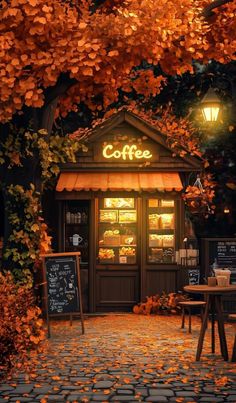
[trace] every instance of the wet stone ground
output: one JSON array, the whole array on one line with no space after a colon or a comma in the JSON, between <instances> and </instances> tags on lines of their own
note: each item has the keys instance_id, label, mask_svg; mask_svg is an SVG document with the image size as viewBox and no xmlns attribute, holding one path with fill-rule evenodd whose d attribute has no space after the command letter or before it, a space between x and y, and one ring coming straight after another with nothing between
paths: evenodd
<instances>
[{"instance_id":1,"label":"wet stone ground","mask_svg":"<svg viewBox=\"0 0 236 403\"><path fill-rule=\"evenodd\" d=\"M68 321L52 322L51 328L52 337L44 343L43 350L39 355L31 354L26 370L17 371L0 385L0 403L11 402L21 403L76 402L183 402L219 403L224 402L236 403L236 363L224 362L220 355L218 339L216 345L216 354L212 355L210 351L210 330L207 330L207 336L204 345L201 361L195 362L195 356L200 325L199 317L193 317L192 334L188 334L187 329L180 329L181 318L177 316L142 316L131 314L124 314L85 318L85 334L81 335L80 320L75 320L71 328ZM227 323L226 328L229 352L230 356L234 335L233 327Z\"/></svg>"}]
</instances>

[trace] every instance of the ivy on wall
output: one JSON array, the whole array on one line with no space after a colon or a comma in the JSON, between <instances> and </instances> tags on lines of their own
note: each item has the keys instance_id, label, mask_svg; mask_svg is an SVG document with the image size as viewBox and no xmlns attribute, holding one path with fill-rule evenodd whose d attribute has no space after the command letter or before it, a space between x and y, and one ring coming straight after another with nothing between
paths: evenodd
<instances>
[{"instance_id":1,"label":"ivy on wall","mask_svg":"<svg viewBox=\"0 0 236 403\"><path fill-rule=\"evenodd\" d=\"M49 252L51 243L51 238L47 233L47 226L43 218L41 208L41 194L45 186L48 186L59 173L59 164L64 163L68 161L72 162L76 161L75 155L80 146L79 141L75 140L71 137L55 133L48 136L46 130L40 130L36 132L31 129L17 129L12 123L10 126L10 132L5 140L0 140L0 163L9 174L10 179L3 181L3 191L5 195L5 213L7 217L8 233L4 240L3 268L13 267L12 271L16 281L23 283L32 284L32 272L39 266L40 254ZM22 184L18 176L18 169L20 173L24 171Z\"/></svg>"}]
</instances>

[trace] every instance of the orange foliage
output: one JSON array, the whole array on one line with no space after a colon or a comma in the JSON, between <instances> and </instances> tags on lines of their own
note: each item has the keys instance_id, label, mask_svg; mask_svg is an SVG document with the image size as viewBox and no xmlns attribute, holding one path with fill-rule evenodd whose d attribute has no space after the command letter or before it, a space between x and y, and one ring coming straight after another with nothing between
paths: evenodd
<instances>
[{"instance_id":1,"label":"orange foliage","mask_svg":"<svg viewBox=\"0 0 236 403\"><path fill-rule=\"evenodd\" d=\"M186 71L192 71L192 58L205 62L213 58L224 63L235 59L236 5L234 1L216 9L214 16L206 19L201 15L204 7L212 3L210 0L132 0L109 2L95 12L90 11L91 1L85 0L78 2L59 0L2 0L0 10L0 121L9 120L16 111L20 111L24 105L36 108L42 107L45 100L45 88L56 86L60 77L72 79L77 83L63 100L62 109L64 113L73 108L73 102L85 101L92 109L97 105L93 101L95 95L103 95L103 107L118 99L117 89L134 85L141 91L141 83L145 84L143 88L144 93L156 94L160 89L160 80L147 73L150 86L147 90L146 80L142 73L138 74L136 84L132 69L140 64L144 60L153 65L160 64L164 72L170 74L181 74Z\"/></svg>"},{"instance_id":2,"label":"orange foliage","mask_svg":"<svg viewBox=\"0 0 236 403\"><path fill-rule=\"evenodd\" d=\"M5 276L0 273L0 374L4 370L9 369L17 363L20 365L20 362L27 354L28 349L39 345L40 341L44 339L45 335L43 328L43 322L40 318L41 311L35 304L33 293L27 286L17 286L14 282L12 277L9 273Z\"/></svg>"},{"instance_id":3,"label":"orange foliage","mask_svg":"<svg viewBox=\"0 0 236 403\"><path fill-rule=\"evenodd\" d=\"M151 314L159 314L164 312L168 312L175 313L179 310L180 312L179 302L189 299L187 295L185 294L177 293L173 293L165 294L167 293L162 293L162 295L147 296L145 302L141 302L133 307L133 313L138 314L150 315Z\"/></svg>"}]
</instances>

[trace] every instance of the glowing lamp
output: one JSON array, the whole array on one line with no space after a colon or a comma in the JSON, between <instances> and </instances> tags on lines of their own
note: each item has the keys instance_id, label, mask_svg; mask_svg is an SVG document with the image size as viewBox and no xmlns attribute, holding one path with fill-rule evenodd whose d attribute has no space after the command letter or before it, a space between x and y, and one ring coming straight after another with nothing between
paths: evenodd
<instances>
[{"instance_id":1,"label":"glowing lamp","mask_svg":"<svg viewBox=\"0 0 236 403\"><path fill-rule=\"evenodd\" d=\"M225 214L229 214L230 213L230 209L226 206L224 208L224 212Z\"/></svg>"},{"instance_id":2,"label":"glowing lamp","mask_svg":"<svg viewBox=\"0 0 236 403\"><path fill-rule=\"evenodd\" d=\"M213 88L210 87L207 92L203 98L201 102L201 108L204 120L207 122L213 122L217 121L221 104L221 102L219 98L216 94Z\"/></svg>"}]
</instances>

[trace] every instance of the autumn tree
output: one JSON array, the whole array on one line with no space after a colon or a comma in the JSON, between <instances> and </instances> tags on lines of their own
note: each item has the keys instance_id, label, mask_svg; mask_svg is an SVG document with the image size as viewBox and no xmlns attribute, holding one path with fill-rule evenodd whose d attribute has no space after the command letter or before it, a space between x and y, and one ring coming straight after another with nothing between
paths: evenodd
<instances>
[{"instance_id":1,"label":"autumn tree","mask_svg":"<svg viewBox=\"0 0 236 403\"><path fill-rule=\"evenodd\" d=\"M223 64L235 59L236 38L235 1L229 0L183 0L179 1L153 0L100 1L84 0L2 0L0 7L0 114L1 127L0 147L0 172L5 205L9 207L5 222L5 240L9 239L14 229L14 213L10 198L17 188L22 195L21 189L29 191L42 191L41 185L42 171L47 178L57 170L56 166L60 159L60 147L64 141L55 131L54 123L59 116L65 116L70 111L77 110L79 104L84 104L91 110L103 110L118 99L120 89L128 93L133 89L147 97L156 95L160 92L165 81L165 75L180 75L187 71L193 72L192 58L206 64L212 58ZM50 149L50 157L52 164L45 165L45 156ZM152 66L159 66L163 74L156 76ZM70 156L70 145L64 158Z\"/></svg>"}]
</instances>

